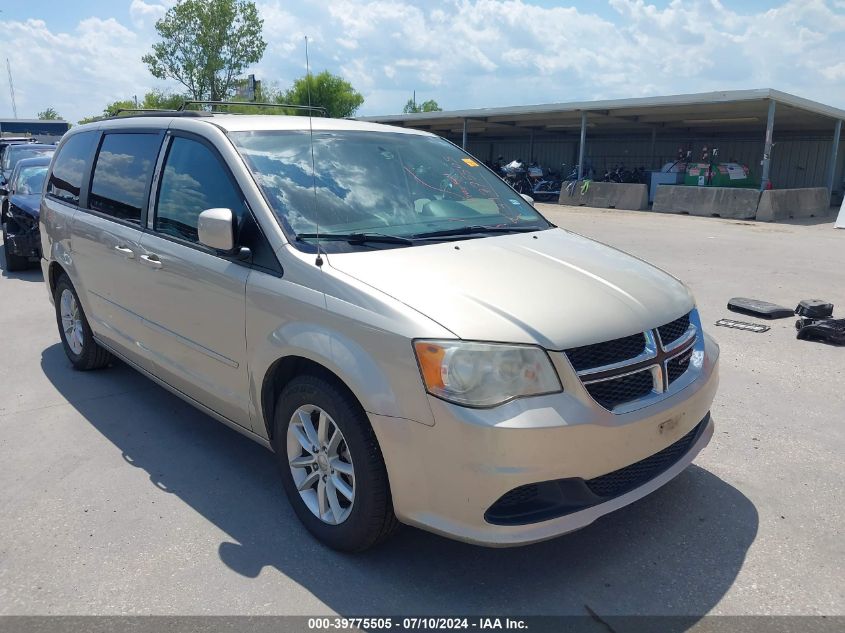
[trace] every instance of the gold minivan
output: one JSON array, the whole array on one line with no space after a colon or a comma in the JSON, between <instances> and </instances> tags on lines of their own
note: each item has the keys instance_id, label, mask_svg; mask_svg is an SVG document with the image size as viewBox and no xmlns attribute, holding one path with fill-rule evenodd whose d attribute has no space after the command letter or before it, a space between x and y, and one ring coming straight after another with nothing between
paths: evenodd
<instances>
[{"instance_id":1,"label":"gold minivan","mask_svg":"<svg viewBox=\"0 0 845 633\"><path fill-rule=\"evenodd\" d=\"M430 133L355 121L291 116L224 115L207 112L161 112L116 118L78 126L65 135L52 161L40 210L42 263L65 351L73 366L81 371L105 367L115 356L205 412L274 451L287 495L302 523L317 539L334 548L355 552L375 545L404 523L464 541L494 546L531 543L574 531L656 489L684 470L714 434L709 412L717 386L718 346L703 331L691 292L676 278L634 257L555 226L483 164L454 145Z\"/></svg>"}]
</instances>

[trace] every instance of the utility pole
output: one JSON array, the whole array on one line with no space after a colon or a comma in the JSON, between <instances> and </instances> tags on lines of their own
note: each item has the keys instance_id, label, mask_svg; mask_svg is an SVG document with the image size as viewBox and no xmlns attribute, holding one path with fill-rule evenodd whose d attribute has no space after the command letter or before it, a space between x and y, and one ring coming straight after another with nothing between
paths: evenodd
<instances>
[{"instance_id":1,"label":"utility pole","mask_svg":"<svg viewBox=\"0 0 845 633\"><path fill-rule=\"evenodd\" d=\"M10 64L8 57L6 61L8 76L9 86L12 105L14 118L17 119L17 112L15 98L13 82Z\"/></svg>"}]
</instances>

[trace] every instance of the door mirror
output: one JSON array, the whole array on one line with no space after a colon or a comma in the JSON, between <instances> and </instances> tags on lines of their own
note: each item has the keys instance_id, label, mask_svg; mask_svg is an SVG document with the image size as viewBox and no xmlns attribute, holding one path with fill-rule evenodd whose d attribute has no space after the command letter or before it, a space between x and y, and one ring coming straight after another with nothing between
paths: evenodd
<instances>
[{"instance_id":1,"label":"door mirror","mask_svg":"<svg viewBox=\"0 0 845 633\"><path fill-rule=\"evenodd\" d=\"M199 243L209 247L221 251L231 252L235 246L236 222L233 212L227 208L213 208L204 210L199 214L197 227Z\"/></svg>"},{"instance_id":2,"label":"door mirror","mask_svg":"<svg viewBox=\"0 0 845 633\"><path fill-rule=\"evenodd\" d=\"M534 206L534 202L535 202L534 198L528 195L523 193L524 194L520 194L523 199L531 205Z\"/></svg>"},{"instance_id":3,"label":"door mirror","mask_svg":"<svg viewBox=\"0 0 845 633\"><path fill-rule=\"evenodd\" d=\"M5 196L9 195L9 191L7 187L4 185L2 186L0 186L0 195Z\"/></svg>"}]
</instances>

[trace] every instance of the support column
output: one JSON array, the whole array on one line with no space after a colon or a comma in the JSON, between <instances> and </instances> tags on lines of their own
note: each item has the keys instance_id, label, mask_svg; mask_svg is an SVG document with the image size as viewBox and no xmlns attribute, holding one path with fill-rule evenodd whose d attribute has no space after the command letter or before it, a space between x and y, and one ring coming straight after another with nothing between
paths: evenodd
<instances>
[{"instance_id":1,"label":"support column","mask_svg":"<svg viewBox=\"0 0 845 633\"><path fill-rule=\"evenodd\" d=\"M838 155L839 141L841 133L842 124L842 120L836 120L828 169L826 184L830 195L833 191L836 172L836 168Z\"/></svg>"},{"instance_id":2,"label":"support column","mask_svg":"<svg viewBox=\"0 0 845 633\"><path fill-rule=\"evenodd\" d=\"M464 118L463 121L462 144L462 149L466 150L467 144L467 136L468 132L467 130L468 126L468 122L466 118Z\"/></svg>"},{"instance_id":3,"label":"support column","mask_svg":"<svg viewBox=\"0 0 845 633\"><path fill-rule=\"evenodd\" d=\"M760 189L763 192L766 188L770 181L770 171L773 129L776 104L774 100L770 100L768 110L766 134L764 144L764 150L762 162L762 171Z\"/></svg>"},{"instance_id":4,"label":"support column","mask_svg":"<svg viewBox=\"0 0 845 633\"><path fill-rule=\"evenodd\" d=\"M533 128L530 130L529 145L529 156L528 160L530 164L534 159L534 140L535 132Z\"/></svg>"},{"instance_id":5,"label":"support column","mask_svg":"<svg viewBox=\"0 0 845 633\"><path fill-rule=\"evenodd\" d=\"M584 167L585 147L586 139L587 117L586 111L582 111L581 116L581 125L579 149L578 170L578 180L581 180L584 174Z\"/></svg>"},{"instance_id":6,"label":"support column","mask_svg":"<svg viewBox=\"0 0 845 633\"><path fill-rule=\"evenodd\" d=\"M649 164L648 169L655 169L654 160L655 162L655 155L656 139L657 129L655 126L652 130L651 138L650 155Z\"/></svg>"}]
</instances>

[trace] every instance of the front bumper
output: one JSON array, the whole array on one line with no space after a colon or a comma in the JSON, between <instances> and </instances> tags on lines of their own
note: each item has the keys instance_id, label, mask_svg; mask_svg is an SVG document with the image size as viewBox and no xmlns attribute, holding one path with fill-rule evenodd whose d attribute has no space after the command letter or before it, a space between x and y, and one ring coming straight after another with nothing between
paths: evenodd
<instances>
[{"instance_id":1,"label":"front bumper","mask_svg":"<svg viewBox=\"0 0 845 633\"><path fill-rule=\"evenodd\" d=\"M707 418L718 383L718 345L705 335L704 361L697 377L682 390L647 407L622 414L612 414L594 403L578 384L564 383L564 393L515 401L487 410L468 409L430 398L435 424L431 427L407 420L370 414L371 422L381 445L389 475L395 512L400 521L460 540L490 546L520 545L545 540L585 527L603 515L636 501L669 481L687 467L713 436L713 423ZM637 487L601 503L546 520L506 525L490 523L484 514L505 494L524 485L571 478L589 480L624 468L666 449L688 435L700 422L703 426L686 451L671 466Z\"/></svg>"},{"instance_id":2,"label":"front bumper","mask_svg":"<svg viewBox=\"0 0 845 633\"><path fill-rule=\"evenodd\" d=\"M6 223L6 249L9 254L25 257L35 261L41 258L41 248L40 235L37 222L26 225L16 220L14 216L7 216Z\"/></svg>"}]
</instances>

